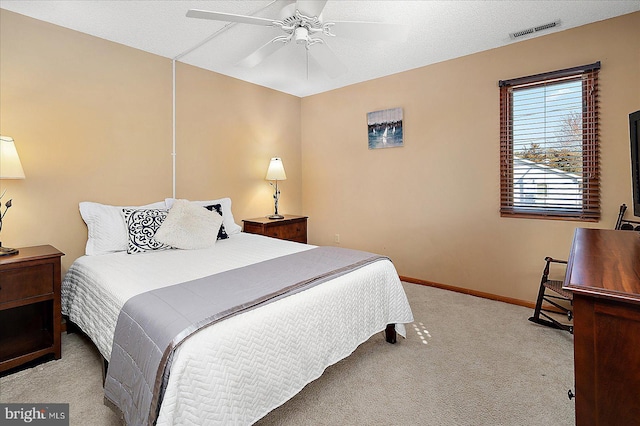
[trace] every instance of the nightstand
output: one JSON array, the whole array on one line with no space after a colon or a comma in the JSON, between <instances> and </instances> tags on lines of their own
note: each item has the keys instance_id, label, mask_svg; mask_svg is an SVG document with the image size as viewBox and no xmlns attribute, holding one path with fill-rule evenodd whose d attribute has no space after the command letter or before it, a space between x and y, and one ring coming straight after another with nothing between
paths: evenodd
<instances>
[{"instance_id":1,"label":"nightstand","mask_svg":"<svg viewBox=\"0 0 640 426\"><path fill-rule=\"evenodd\" d=\"M50 245L19 248L19 254L0 257L0 373L51 353L55 359L61 359L61 257L65 254Z\"/></svg>"},{"instance_id":2,"label":"nightstand","mask_svg":"<svg viewBox=\"0 0 640 426\"><path fill-rule=\"evenodd\" d=\"M269 219L265 217L243 220L244 226L244 232L258 234L271 237L298 242L307 244L307 216L284 215L284 219Z\"/></svg>"}]
</instances>

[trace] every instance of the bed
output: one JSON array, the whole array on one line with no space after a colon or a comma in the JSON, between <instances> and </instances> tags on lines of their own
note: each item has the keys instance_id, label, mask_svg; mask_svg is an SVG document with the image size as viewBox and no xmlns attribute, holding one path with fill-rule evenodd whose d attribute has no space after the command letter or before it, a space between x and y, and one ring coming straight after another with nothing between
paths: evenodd
<instances>
[{"instance_id":1,"label":"bed","mask_svg":"<svg viewBox=\"0 0 640 426\"><path fill-rule=\"evenodd\" d=\"M159 425L182 424L252 424L295 395L307 384L319 377L326 368L351 354L360 344L394 324L397 331L404 336L404 324L413 321L411 310L394 266L388 259L382 259L303 291L227 318L195 333L176 349L165 391L155 421ZM89 229L88 254L77 259L66 274L62 286L62 312L91 339L106 361L111 359L114 334L120 311L128 300L151 290L189 281L314 249L314 246L240 232L233 220L229 201L223 215L228 237L217 241L212 247L190 250L160 250L133 255L121 250L97 251L94 236L91 249L92 232L105 223L92 223L88 214L82 214Z\"/></svg>"}]
</instances>

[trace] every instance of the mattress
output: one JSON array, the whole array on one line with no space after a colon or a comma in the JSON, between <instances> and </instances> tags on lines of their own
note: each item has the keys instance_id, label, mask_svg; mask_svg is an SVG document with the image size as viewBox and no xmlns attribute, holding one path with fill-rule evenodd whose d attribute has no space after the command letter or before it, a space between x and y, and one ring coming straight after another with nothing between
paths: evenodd
<instances>
[{"instance_id":1,"label":"mattress","mask_svg":"<svg viewBox=\"0 0 640 426\"><path fill-rule=\"evenodd\" d=\"M182 424L251 424L292 397L308 383L319 377L326 368L353 352L357 346L384 329L388 323L397 323L400 334L405 334L402 325L414 319L396 271L391 262L384 259L313 288L218 323L195 334L178 349L157 423L161 425ZM241 233L219 241L211 249L195 250L170 250L134 255L115 253L98 256L84 256L76 260L62 282L62 311L89 336L106 360L110 359L112 340L119 311L129 298L145 291L194 279L312 248L312 246L250 234Z\"/></svg>"}]
</instances>

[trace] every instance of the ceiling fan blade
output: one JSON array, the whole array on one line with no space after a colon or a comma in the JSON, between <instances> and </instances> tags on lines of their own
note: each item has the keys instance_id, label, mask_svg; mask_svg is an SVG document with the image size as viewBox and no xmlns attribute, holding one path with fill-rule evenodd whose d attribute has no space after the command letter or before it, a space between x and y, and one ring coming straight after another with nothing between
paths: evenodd
<instances>
[{"instance_id":1,"label":"ceiling fan blade","mask_svg":"<svg viewBox=\"0 0 640 426\"><path fill-rule=\"evenodd\" d=\"M270 19L244 15L240 15L228 13L216 12L194 9L190 9L185 16L192 18L215 20L219 21L243 23L256 25L269 26L273 25L274 20Z\"/></svg>"},{"instance_id":2,"label":"ceiling fan blade","mask_svg":"<svg viewBox=\"0 0 640 426\"><path fill-rule=\"evenodd\" d=\"M269 56L274 53L278 50L286 45L284 42L271 40L243 59L237 63L238 66L247 67L249 68L254 67L260 63Z\"/></svg>"},{"instance_id":3,"label":"ceiling fan blade","mask_svg":"<svg viewBox=\"0 0 640 426\"><path fill-rule=\"evenodd\" d=\"M332 49L325 43L317 43L309 48L309 53L327 73L331 78L335 78L347 72L348 70L346 66L338 57Z\"/></svg>"},{"instance_id":4,"label":"ceiling fan blade","mask_svg":"<svg viewBox=\"0 0 640 426\"><path fill-rule=\"evenodd\" d=\"M406 25L370 22L350 21L331 21L335 24L331 28L331 32L338 37L342 37L363 40L384 40L401 42L407 40L410 27Z\"/></svg>"},{"instance_id":5,"label":"ceiling fan blade","mask_svg":"<svg viewBox=\"0 0 640 426\"><path fill-rule=\"evenodd\" d=\"M297 0L296 9L300 11L303 14L310 17L319 17L327 2L327 0Z\"/></svg>"}]
</instances>

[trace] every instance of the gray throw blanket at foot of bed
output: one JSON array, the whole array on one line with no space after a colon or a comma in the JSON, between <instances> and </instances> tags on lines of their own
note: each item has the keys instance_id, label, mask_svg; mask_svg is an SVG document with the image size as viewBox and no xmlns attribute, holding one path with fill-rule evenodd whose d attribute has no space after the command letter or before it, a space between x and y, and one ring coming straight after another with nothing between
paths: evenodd
<instances>
[{"instance_id":1,"label":"gray throw blanket at foot of bed","mask_svg":"<svg viewBox=\"0 0 640 426\"><path fill-rule=\"evenodd\" d=\"M118 318L110 361L105 383L105 397L120 411L127 425L154 424L168 382L173 354L179 345L193 333L228 317L304 290L386 257L359 251L333 247L319 247L194 280L150 291L133 297L125 303Z\"/></svg>"}]
</instances>

